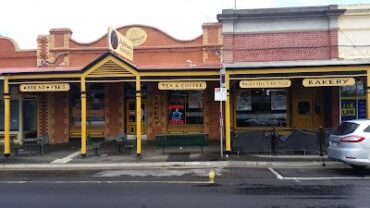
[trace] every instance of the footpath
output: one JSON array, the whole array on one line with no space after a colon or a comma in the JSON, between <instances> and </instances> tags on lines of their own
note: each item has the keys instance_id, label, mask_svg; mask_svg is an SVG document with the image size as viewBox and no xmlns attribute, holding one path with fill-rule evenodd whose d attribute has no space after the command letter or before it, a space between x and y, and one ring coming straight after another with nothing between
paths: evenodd
<instances>
[{"instance_id":1,"label":"footpath","mask_svg":"<svg viewBox=\"0 0 370 208\"><path fill-rule=\"evenodd\" d=\"M205 147L202 154L200 147L189 147L177 148L173 147L165 148L163 153L162 149L152 145L143 145L142 153L139 159L136 154L136 149L117 153L111 144L105 144L100 148L97 155L93 150L88 150L86 158L82 158L79 149L79 145L67 145L49 145L44 154L40 154L38 149L28 148L20 149L17 156L13 152L9 158L0 155L0 170L31 170L36 169L43 170L54 169L52 170L64 169L111 169L134 168L199 168L222 167L261 168L271 167L272 168L310 168L345 167L342 163L331 161L325 156L321 156L317 153L302 153L302 152L278 154L263 153L243 154L232 154L221 157L220 148L216 143Z\"/></svg>"}]
</instances>

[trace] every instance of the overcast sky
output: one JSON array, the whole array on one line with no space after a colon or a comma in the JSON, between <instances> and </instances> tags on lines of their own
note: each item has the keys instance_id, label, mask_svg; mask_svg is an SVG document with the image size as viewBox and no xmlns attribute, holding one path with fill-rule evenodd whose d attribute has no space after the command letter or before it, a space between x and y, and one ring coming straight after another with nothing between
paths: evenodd
<instances>
[{"instance_id":1,"label":"overcast sky","mask_svg":"<svg viewBox=\"0 0 370 208\"><path fill-rule=\"evenodd\" d=\"M1 2L0 17L0 35L9 37L15 40L21 49L36 49L36 43L37 35L48 34L51 28L69 27L73 32L72 38L79 42L86 43L93 41L101 37L107 30L108 26L118 27L133 24L140 24L153 26L163 31L176 38L185 40L195 38L201 34L201 27L202 23L211 22L217 22L216 15L222 12L222 9L227 9L234 8L235 0L127 0L7 0ZM321 5L338 4L347 4L370 3L370 0L236 0L236 9L280 7Z\"/></svg>"}]
</instances>

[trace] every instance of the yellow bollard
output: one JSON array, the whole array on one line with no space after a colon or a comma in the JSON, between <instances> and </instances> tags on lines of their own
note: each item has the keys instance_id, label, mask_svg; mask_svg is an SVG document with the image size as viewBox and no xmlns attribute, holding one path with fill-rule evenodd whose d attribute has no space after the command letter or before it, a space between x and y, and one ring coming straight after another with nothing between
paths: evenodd
<instances>
[{"instance_id":1,"label":"yellow bollard","mask_svg":"<svg viewBox=\"0 0 370 208\"><path fill-rule=\"evenodd\" d=\"M215 171L213 170L212 169L209 173L209 184L214 185L215 183Z\"/></svg>"}]
</instances>

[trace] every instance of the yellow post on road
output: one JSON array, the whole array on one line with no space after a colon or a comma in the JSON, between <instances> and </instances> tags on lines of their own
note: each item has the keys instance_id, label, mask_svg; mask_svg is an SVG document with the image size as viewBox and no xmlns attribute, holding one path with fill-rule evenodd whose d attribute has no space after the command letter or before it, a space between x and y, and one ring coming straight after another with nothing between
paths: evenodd
<instances>
[{"instance_id":1,"label":"yellow post on road","mask_svg":"<svg viewBox=\"0 0 370 208\"><path fill-rule=\"evenodd\" d=\"M86 150L87 152L86 143L87 133L86 128L87 130L86 124L87 118L86 97L86 86L85 77L81 77L81 82L80 86L81 90L81 155L82 157L86 157Z\"/></svg>"},{"instance_id":2,"label":"yellow post on road","mask_svg":"<svg viewBox=\"0 0 370 208\"><path fill-rule=\"evenodd\" d=\"M6 77L4 77L4 155L5 157L9 157L11 152L10 149L10 99L11 99L9 91L9 87L8 78Z\"/></svg>"},{"instance_id":3,"label":"yellow post on road","mask_svg":"<svg viewBox=\"0 0 370 208\"><path fill-rule=\"evenodd\" d=\"M141 79L139 75L137 75L136 78L136 129L137 155L139 158L141 155L142 150L141 147L141 133L142 121L141 96Z\"/></svg>"}]
</instances>

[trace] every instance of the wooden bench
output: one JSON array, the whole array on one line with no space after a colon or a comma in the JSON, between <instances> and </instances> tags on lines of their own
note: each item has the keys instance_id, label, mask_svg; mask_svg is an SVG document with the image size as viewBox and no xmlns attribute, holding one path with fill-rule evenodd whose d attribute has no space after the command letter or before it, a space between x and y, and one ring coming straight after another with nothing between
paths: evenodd
<instances>
[{"instance_id":1,"label":"wooden bench","mask_svg":"<svg viewBox=\"0 0 370 208\"><path fill-rule=\"evenodd\" d=\"M201 147L201 151L203 154L203 147L208 145L208 134L198 133L194 134L163 134L155 136L155 140L156 144L158 147L162 147L163 151L162 151L164 154L164 148L167 147L174 147L195 146L199 146Z\"/></svg>"},{"instance_id":2,"label":"wooden bench","mask_svg":"<svg viewBox=\"0 0 370 208\"><path fill-rule=\"evenodd\" d=\"M125 133L120 133L114 138L113 143L114 149L115 149L117 153L124 152L125 152L125 149L127 149L129 150L129 154L131 154L131 150L135 147L135 143L132 143L128 141L127 136Z\"/></svg>"}]
</instances>

